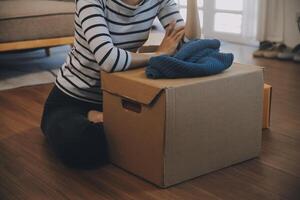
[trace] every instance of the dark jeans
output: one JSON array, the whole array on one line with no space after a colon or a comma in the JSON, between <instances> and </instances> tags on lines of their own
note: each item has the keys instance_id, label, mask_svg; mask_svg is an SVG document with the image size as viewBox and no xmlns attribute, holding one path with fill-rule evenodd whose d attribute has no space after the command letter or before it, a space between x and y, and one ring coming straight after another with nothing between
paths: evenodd
<instances>
[{"instance_id":1,"label":"dark jeans","mask_svg":"<svg viewBox=\"0 0 300 200\"><path fill-rule=\"evenodd\" d=\"M45 104L41 124L41 128L50 145L58 157L68 166L78 168L93 168L98 166L107 162L108 158L107 151L107 146L103 127L103 123L93 123L88 120L87 115L90 110L95 110L102 111L102 105L90 103L78 100L65 94L58 88L54 86L49 95Z\"/></svg>"}]
</instances>

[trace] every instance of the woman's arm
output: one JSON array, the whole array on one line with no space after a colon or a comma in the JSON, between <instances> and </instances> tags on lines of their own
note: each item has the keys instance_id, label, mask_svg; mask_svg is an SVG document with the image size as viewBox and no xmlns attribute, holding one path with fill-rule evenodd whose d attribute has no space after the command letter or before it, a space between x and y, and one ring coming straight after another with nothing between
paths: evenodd
<instances>
[{"instance_id":1,"label":"woman's arm","mask_svg":"<svg viewBox=\"0 0 300 200\"><path fill-rule=\"evenodd\" d=\"M131 53L132 57L132 60L130 65L129 68L136 68L142 66L146 66L148 63L151 57L162 55L174 55L176 51L178 45L184 36L185 30L183 26L176 28L175 29L176 24L174 20L166 29L166 32L164 38L162 42L156 51L152 53Z\"/></svg>"},{"instance_id":2,"label":"woman's arm","mask_svg":"<svg viewBox=\"0 0 300 200\"><path fill-rule=\"evenodd\" d=\"M200 39L201 35L200 23L198 9L197 4L197 0L187 0L187 20L186 25L185 23L179 11L179 7L178 6L175 2L174 0L164 0L161 5L158 16L159 19L164 28L166 28L169 26L170 22L175 21L177 27L185 25L185 34L184 38L182 42L183 43L184 43L192 39Z\"/></svg>"},{"instance_id":3,"label":"woman's arm","mask_svg":"<svg viewBox=\"0 0 300 200\"><path fill-rule=\"evenodd\" d=\"M124 71L130 68L143 67L147 65L151 57L164 54L167 55L171 55L175 52L177 45L182 37L184 33L181 28L175 29L175 26L171 26L167 32L164 41L158 51L154 53L133 53L120 48L114 46L108 27L105 17L104 10L104 5L102 1L96 0L81 0L76 2L76 14L79 20L78 22L81 27L87 42L88 42L90 49L94 56L99 66L99 69L108 72Z\"/></svg>"},{"instance_id":4,"label":"woman's arm","mask_svg":"<svg viewBox=\"0 0 300 200\"><path fill-rule=\"evenodd\" d=\"M90 52L93 53L95 59L98 64L99 69L108 72L122 71L127 69L129 66L132 58L130 52L120 48L116 47L113 43L108 27L105 17L103 1L97 0L76 0L76 10L77 22L78 26L81 26L82 31L83 35L89 46Z\"/></svg>"},{"instance_id":5,"label":"woman's arm","mask_svg":"<svg viewBox=\"0 0 300 200\"><path fill-rule=\"evenodd\" d=\"M199 16L198 9L197 0L188 0L187 3L187 12L186 25L186 29L185 36L189 39L200 39L201 37L201 29Z\"/></svg>"},{"instance_id":6,"label":"woman's arm","mask_svg":"<svg viewBox=\"0 0 300 200\"><path fill-rule=\"evenodd\" d=\"M161 55L163 54L168 55L173 55L175 52L178 45L185 33L186 39L190 40L195 39L201 39L201 30L197 0L187 0L187 18L185 28L183 26L182 22L183 22L182 18L179 13L178 7L176 5L173 0L166 1L167 2L160 11L159 16L158 16L161 22L166 29L166 33L165 37L163 41L159 47L157 52L151 53L132 53L132 60L131 64L128 68L135 68L141 66L146 66L148 63L151 57ZM176 25L178 28L176 29ZM173 34L169 33L173 32Z\"/></svg>"}]
</instances>

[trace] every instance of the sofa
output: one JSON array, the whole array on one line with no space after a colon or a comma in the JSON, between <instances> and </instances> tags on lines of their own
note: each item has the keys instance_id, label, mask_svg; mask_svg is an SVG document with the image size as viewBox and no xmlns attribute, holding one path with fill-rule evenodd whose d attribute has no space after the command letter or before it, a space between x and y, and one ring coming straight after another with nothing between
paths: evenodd
<instances>
[{"instance_id":1,"label":"sofa","mask_svg":"<svg viewBox=\"0 0 300 200\"><path fill-rule=\"evenodd\" d=\"M74 27L74 22L75 0L0 0L0 52L28 49L45 48L47 53L49 54L49 48L55 46L64 45L73 43Z\"/></svg>"}]
</instances>

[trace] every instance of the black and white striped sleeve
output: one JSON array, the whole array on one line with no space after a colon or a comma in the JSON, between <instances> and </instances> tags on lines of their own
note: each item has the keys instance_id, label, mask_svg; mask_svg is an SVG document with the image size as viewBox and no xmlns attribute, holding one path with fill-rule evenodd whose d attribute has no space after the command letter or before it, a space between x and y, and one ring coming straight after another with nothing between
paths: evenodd
<instances>
[{"instance_id":1,"label":"black and white striped sleeve","mask_svg":"<svg viewBox=\"0 0 300 200\"><path fill-rule=\"evenodd\" d=\"M176 27L185 25L185 23L179 11L179 7L178 6L174 0L164 0L160 7L159 13L158 14L158 18L163 27L166 29L171 22L174 21L176 22ZM182 43L185 43L189 41L189 39L185 36L182 41Z\"/></svg>"},{"instance_id":2,"label":"black and white striped sleeve","mask_svg":"<svg viewBox=\"0 0 300 200\"><path fill-rule=\"evenodd\" d=\"M131 61L131 54L127 51L123 49L115 47L112 40L110 35L104 13L104 6L101 0L76 0L76 10L84 36L89 45L90 49L94 55L95 58L101 69L107 72L122 71L126 70L129 66Z\"/></svg>"}]
</instances>

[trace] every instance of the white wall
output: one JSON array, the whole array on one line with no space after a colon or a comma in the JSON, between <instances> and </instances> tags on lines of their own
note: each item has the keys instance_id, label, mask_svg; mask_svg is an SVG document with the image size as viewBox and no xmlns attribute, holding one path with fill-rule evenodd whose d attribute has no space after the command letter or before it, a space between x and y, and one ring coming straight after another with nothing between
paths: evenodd
<instances>
[{"instance_id":1,"label":"white wall","mask_svg":"<svg viewBox=\"0 0 300 200\"><path fill-rule=\"evenodd\" d=\"M297 27L296 18L296 13L299 12L300 12L300 0L285 0L285 25L284 38L284 42L289 46L293 47L298 44L300 43L300 35L299 31Z\"/></svg>"}]
</instances>

